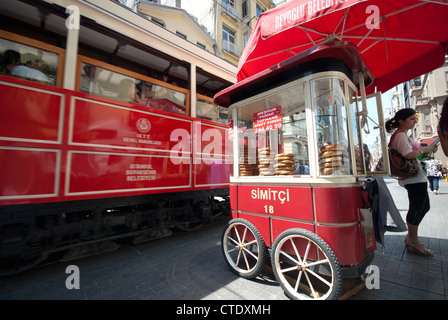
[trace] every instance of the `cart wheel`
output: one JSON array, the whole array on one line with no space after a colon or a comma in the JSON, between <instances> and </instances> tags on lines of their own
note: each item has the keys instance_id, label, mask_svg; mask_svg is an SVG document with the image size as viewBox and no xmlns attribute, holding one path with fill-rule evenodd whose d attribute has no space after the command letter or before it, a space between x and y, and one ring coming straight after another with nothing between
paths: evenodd
<instances>
[{"instance_id":1,"label":"cart wheel","mask_svg":"<svg viewBox=\"0 0 448 320\"><path fill-rule=\"evenodd\" d=\"M301 229L289 229L280 234L273 245L272 256L272 268L276 278L286 295L290 298L295 300L314 299L337 299L340 293L342 282L341 270L335 255L329 246L319 237L315 234L307 230Z\"/></svg>"},{"instance_id":2,"label":"cart wheel","mask_svg":"<svg viewBox=\"0 0 448 320\"><path fill-rule=\"evenodd\" d=\"M254 278L260 274L264 265L267 254L266 246L260 234L254 225L247 221L246 220L237 218L230 221L223 233L222 240L222 247L226 262L230 269L236 274L244 278L249 279Z\"/></svg>"}]
</instances>

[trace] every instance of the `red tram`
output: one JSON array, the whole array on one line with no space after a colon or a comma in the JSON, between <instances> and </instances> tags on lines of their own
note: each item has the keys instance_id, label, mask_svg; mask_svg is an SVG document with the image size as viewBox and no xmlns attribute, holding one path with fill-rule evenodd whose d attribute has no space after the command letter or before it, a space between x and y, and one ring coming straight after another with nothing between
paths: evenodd
<instances>
[{"instance_id":1,"label":"red tram","mask_svg":"<svg viewBox=\"0 0 448 320\"><path fill-rule=\"evenodd\" d=\"M0 35L1 74L0 85L0 275L16 273L39 263L52 255L63 261L115 248L124 240L136 243L169 235L173 227L191 231L220 214L229 213L229 177L231 166L226 150L227 110L213 104L212 95L230 84L235 75L227 62L221 61L214 55L186 41L172 48L171 56L155 48L154 24L117 3L100 1L97 6L75 2L81 14L81 24L78 30L66 29L66 1L8 1L1 1L2 28ZM181 61L175 55L181 45L185 46ZM113 20L120 32L112 30L109 22ZM144 35L140 41L131 37L140 32ZM171 84L162 80L165 75L175 80ZM78 41L72 41L71 32L77 32ZM133 24L125 19L130 14ZM162 47L173 42L168 39ZM119 50L120 46L126 46L126 50ZM16 69L9 68L14 62Z\"/></svg>"},{"instance_id":2,"label":"red tram","mask_svg":"<svg viewBox=\"0 0 448 320\"><path fill-rule=\"evenodd\" d=\"M371 82L371 77L355 46L347 42L335 40L318 46L244 80L216 95L215 102L229 108L233 123L234 170L231 174L230 189L232 219L223 232L222 247L226 262L232 271L246 278L258 277L270 250L273 271L279 283L291 299L336 299L341 291L343 277L353 278L362 275L372 260L376 246L371 209L364 191L365 176L375 174L367 159L362 128L363 118L362 108L366 97L358 97L358 91ZM376 128L372 133L377 136L377 148L384 150L384 131L378 125L382 120L381 107L374 111L369 109L369 122L375 118Z\"/></svg>"}]
</instances>

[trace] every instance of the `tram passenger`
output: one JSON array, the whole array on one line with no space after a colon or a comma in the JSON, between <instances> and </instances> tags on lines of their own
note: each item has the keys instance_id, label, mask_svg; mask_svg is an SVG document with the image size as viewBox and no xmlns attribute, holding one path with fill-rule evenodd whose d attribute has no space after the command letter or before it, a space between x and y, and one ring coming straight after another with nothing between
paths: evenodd
<instances>
[{"instance_id":1,"label":"tram passenger","mask_svg":"<svg viewBox=\"0 0 448 320\"><path fill-rule=\"evenodd\" d=\"M439 123L437 128L438 134L444 155L448 157L448 98L446 98L442 107Z\"/></svg>"},{"instance_id":2,"label":"tram passenger","mask_svg":"<svg viewBox=\"0 0 448 320\"><path fill-rule=\"evenodd\" d=\"M399 185L403 187L407 190L409 202L409 208L406 219L408 230L408 234L405 240L405 244L406 248L409 253L424 256L433 256L434 252L420 242L418 235L418 228L423 218L430 209L430 202L427 187L427 179L425 173L419 162L419 171L417 175L398 180ZM406 108L398 111L392 119L386 121L385 126L387 132L390 133L394 132L391 138L390 147L401 153L405 158L409 159L416 158L423 153L428 153L432 150L427 146L420 146L408 137L407 132L413 128L417 122L416 111L410 108Z\"/></svg>"},{"instance_id":3,"label":"tram passenger","mask_svg":"<svg viewBox=\"0 0 448 320\"><path fill-rule=\"evenodd\" d=\"M119 83L117 99L118 100L126 102L131 102L135 100L137 96L136 86L135 85L135 81L127 78L123 79L119 82Z\"/></svg>"},{"instance_id":4,"label":"tram passenger","mask_svg":"<svg viewBox=\"0 0 448 320\"><path fill-rule=\"evenodd\" d=\"M81 92L92 94L96 95L103 96L103 90L99 83L97 82L97 78L100 72L101 72L101 68L97 68L96 66L85 64L83 67L83 72L81 78Z\"/></svg>"},{"instance_id":5,"label":"tram passenger","mask_svg":"<svg viewBox=\"0 0 448 320\"><path fill-rule=\"evenodd\" d=\"M0 68L0 72L3 74L11 75L11 74L13 70L20 62L21 56L20 58L20 53L14 50L7 50L3 55L1 64Z\"/></svg>"},{"instance_id":6,"label":"tram passenger","mask_svg":"<svg viewBox=\"0 0 448 320\"><path fill-rule=\"evenodd\" d=\"M154 93L153 88L151 83L142 80L137 84L136 85L136 98L131 102L133 103L144 106L148 107L152 107L151 104L151 99L153 99L154 95Z\"/></svg>"},{"instance_id":7,"label":"tram passenger","mask_svg":"<svg viewBox=\"0 0 448 320\"><path fill-rule=\"evenodd\" d=\"M13 69L12 73L13 75L25 78L44 83L51 83L51 80L42 72L33 68L23 65L18 65Z\"/></svg>"},{"instance_id":8,"label":"tram passenger","mask_svg":"<svg viewBox=\"0 0 448 320\"><path fill-rule=\"evenodd\" d=\"M20 53L14 50L7 50L4 55L3 60L1 71L3 73L10 75L28 79L35 81L46 83L51 83L50 79L42 72L36 69L29 66L19 64L21 61L21 57Z\"/></svg>"},{"instance_id":9,"label":"tram passenger","mask_svg":"<svg viewBox=\"0 0 448 320\"><path fill-rule=\"evenodd\" d=\"M151 99L154 97L154 93L153 88L151 83L147 82L146 81L143 85L141 96L142 99Z\"/></svg>"}]
</instances>

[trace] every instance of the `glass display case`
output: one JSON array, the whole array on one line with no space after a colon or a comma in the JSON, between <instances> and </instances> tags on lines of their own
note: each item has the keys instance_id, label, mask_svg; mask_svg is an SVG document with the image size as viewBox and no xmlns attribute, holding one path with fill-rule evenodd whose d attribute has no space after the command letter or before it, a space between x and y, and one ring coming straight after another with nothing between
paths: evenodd
<instances>
[{"instance_id":1,"label":"glass display case","mask_svg":"<svg viewBox=\"0 0 448 320\"><path fill-rule=\"evenodd\" d=\"M233 131L238 133L238 144L234 144L235 162L233 177L285 177L289 178L348 177L363 177L375 173L375 167L381 160L381 156L386 148L379 123L383 122L382 113L372 107L367 116L355 85L348 79L344 73L332 71L319 73L297 80L242 101L230 107L233 113ZM370 134L376 136L370 139ZM370 132L370 128L376 128ZM382 175L386 172L381 170Z\"/></svg>"}]
</instances>

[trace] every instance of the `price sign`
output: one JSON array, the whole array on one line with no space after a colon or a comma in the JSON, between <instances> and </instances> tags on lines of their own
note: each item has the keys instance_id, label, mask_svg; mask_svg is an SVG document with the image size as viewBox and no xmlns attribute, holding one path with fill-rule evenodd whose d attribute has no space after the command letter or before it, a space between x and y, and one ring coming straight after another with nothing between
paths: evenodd
<instances>
[{"instance_id":1,"label":"price sign","mask_svg":"<svg viewBox=\"0 0 448 320\"><path fill-rule=\"evenodd\" d=\"M255 133L260 133L268 131L282 128L282 113L281 106L275 107L258 112L253 114L254 128Z\"/></svg>"}]
</instances>

